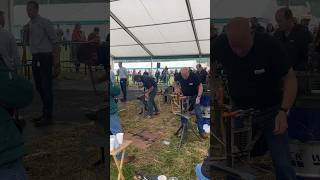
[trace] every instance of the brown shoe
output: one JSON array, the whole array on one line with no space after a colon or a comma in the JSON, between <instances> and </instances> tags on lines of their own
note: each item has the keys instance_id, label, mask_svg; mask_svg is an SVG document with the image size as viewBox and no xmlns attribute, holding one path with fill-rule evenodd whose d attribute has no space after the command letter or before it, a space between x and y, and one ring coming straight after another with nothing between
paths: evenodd
<instances>
[{"instance_id":1,"label":"brown shoe","mask_svg":"<svg viewBox=\"0 0 320 180\"><path fill-rule=\"evenodd\" d=\"M158 112L154 113L154 115L161 115L159 114L161 113Z\"/></svg>"},{"instance_id":2,"label":"brown shoe","mask_svg":"<svg viewBox=\"0 0 320 180\"><path fill-rule=\"evenodd\" d=\"M52 119L50 118L44 118L39 121L35 122L35 127L43 127L48 126L52 124Z\"/></svg>"},{"instance_id":3,"label":"brown shoe","mask_svg":"<svg viewBox=\"0 0 320 180\"><path fill-rule=\"evenodd\" d=\"M203 139L207 139L208 138L206 134L205 133L201 133L203 134L200 134L200 137Z\"/></svg>"},{"instance_id":4,"label":"brown shoe","mask_svg":"<svg viewBox=\"0 0 320 180\"><path fill-rule=\"evenodd\" d=\"M130 163L134 161L135 160L135 156L128 156L124 159L124 163Z\"/></svg>"}]
</instances>

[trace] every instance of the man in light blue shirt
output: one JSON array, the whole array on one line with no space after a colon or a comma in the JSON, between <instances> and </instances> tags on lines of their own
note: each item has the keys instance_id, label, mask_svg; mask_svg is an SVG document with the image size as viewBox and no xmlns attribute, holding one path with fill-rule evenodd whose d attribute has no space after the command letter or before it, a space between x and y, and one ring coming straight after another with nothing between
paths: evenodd
<instances>
[{"instance_id":1,"label":"man in light blue shirt","mask_svg":"<svg viewBox=\"0 0 320 180\"><path fill-rule=\"evenodd\" d=\"M33 76L37 91L38 91L41 97L43 106L42 115L38 118L34 118L35 124L37 127L44 126L51 124L52 120L53 104L53 91L52 87L53 69L58 70L56 68L58 64L54 62L54 57L53 53L56 49L57 37L52 23L48 19L44 18L39 15L39 4L35 1L29 1L27 4L27 12L30 19L28 24L29 30L29 37L30 50L32 54L32 66Z\"/></svg>"},{"instance_id":2,"label":"man in light blue shirt","mask_svg":"<svg viewBox=\"0 0 320 180\"><path fill-rule=\"evenodd\" d=\"M122 66L122 62L119 62L119 70L120 84L123 95L123 100L121 100L125 102L127 99L127 81L128 73L126 68Z\"/></svg>"}]
</instances>

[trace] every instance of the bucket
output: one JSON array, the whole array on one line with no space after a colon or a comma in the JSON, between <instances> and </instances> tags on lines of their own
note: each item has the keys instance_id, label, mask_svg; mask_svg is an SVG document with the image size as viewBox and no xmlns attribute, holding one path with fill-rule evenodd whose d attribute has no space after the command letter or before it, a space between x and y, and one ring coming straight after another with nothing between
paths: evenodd
<instances>
[{"instance_id":1,"label":"bucket","mask_svg":"<svg viewBox=\"0 0 320 180\"><path fill-rule=\"evenodd\" d=\"M320 141L309 142L307 143L303 143L297 140L292 140L291 139L290 144L291 163L295 170L298 177L296 178L301 178L305 179L310 178L320 179Z\"/></svg>"}]
</instances>

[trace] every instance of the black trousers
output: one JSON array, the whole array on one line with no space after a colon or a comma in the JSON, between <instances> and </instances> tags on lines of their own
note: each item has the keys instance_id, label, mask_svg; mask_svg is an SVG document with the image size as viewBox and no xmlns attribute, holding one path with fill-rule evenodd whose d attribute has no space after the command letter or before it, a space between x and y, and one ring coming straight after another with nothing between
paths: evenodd
<instances>
[{"instance_id":1,"label":"black trousers","mask_svg":"<svg viewBox=\"0 0 320 180\"><path fill-rule=\"evenodd\" d=\"M40 95L42 101L43 107L42 111L44 119L45 118L52 118L53 106L53 94L52 83L53 75L52 77L53 58L53 54L51 53L41 53L37 54L33 54L32 68L35 85L37 90Z\"/></svg>"},{"instance_id":2,"label":"black trousers","mask_svg":"<svg viewBox=\"0 0 320 180\"><path fill-rule=\"evenodd\" d=\"M123 95L123 99L126 100L127 100L127 79L122 79L121 77L120 82L120 84Z\"/></svg>"}]
</instances>

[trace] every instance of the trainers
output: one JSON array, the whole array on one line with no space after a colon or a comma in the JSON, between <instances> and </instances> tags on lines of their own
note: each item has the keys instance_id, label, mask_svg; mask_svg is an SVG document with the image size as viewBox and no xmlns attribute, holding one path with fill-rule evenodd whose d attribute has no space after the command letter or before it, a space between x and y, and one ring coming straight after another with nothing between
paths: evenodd
<instances>
[{"instance_id":1,"label":"trainers","mask_svg":"<svg viewBox=\"0 0 320 180\"><path fill-rule=\"evenodd\" d=\"M201 133L203 134L200 134L200 137L203 139L207 139L207 135L205 133Z\"/></svg>"},{"instance_id":2,"label":"trainers","mask_svg":"<svg viewBox=\"0 0 320 180\"><path fill-rule=\"evenodd\" d=\"M52 120L47 118L42 118L44 119L39 120L41 121L35 122L35 127L43 127L48 126L52 124Z\"/></svg>"},{"instance_id":3,"label":"trainers","mask_svg":"<svg viewBox=\"0 0 320 180\"><path fill-rule=\"evenodd\" d=\"M32 118L32 122L38 122L43 118L42 114L41 116Z\"/></svg>"}]
</instances>

